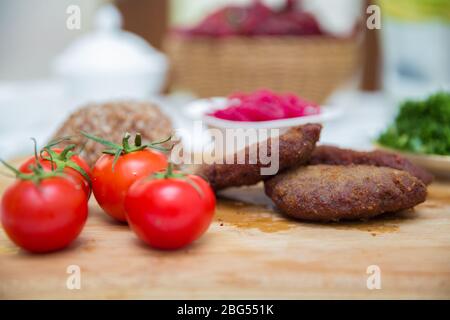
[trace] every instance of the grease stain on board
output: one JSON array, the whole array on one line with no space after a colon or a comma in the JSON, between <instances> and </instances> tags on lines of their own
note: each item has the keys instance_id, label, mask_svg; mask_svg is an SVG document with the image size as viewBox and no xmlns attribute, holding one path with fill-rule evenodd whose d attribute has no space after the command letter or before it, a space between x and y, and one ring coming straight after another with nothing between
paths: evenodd
<instances>
[{"instance_id":1,"label":"grease stain on board","mask_svg":"<svg viewBox=\"0 0 450 320\"><path fill-rule=\"evenodd\" d=\"M94 251L96 247L96 240L92 238L85 240L85 243L82 248L83 251L90 252Z\"/></svg>"},{"instance_id":2,"label":"grease stain on board","mask_svg":"<svg viewBox=\"0 0 450 320\"><path fill-rule=\"evenodd\" d=\"M399 224L406 219L413 217L411 210L399 213L391 214L386 214L368 221L360 221L328 223L322 223L304 222L288 218L277 211L272 202L264 193L263 184L262 183L252 186L236 188L230 188L221 192L216 213L216 218L221 225L225 224L234 226L240 228L255 228L263 232L270 233L285 231L295 228L301 227L314 228L331 228L341 230L353 230L367 232L374 236L386 233L393 233L399 231Z\"/></svg>"},{"instance_id":3,"label":"grease stain on board","mask_svg":"<svg viewBox=\"0 0 450 320\"><path fill-rule=\"evenodd\" d=\"M374 236L387 233L394 233L400 230L400 225L403 224L409 220L415 219L417 216L416 212L412 209L407 210L395 213L387 213L373 218L369 220L351 221L347 221L335 222L328 224L330 226L336 229L345 230L357 230L367 232Z\"/></svg>"},{"instance_id":4,"label":"grease stain on board","mask_svg":"<svg viewBox=\"0 0 450 320\"><path fill-rule=\"evenodd\" d=\"M271 209L265 206L259 205L249 204L239 201L221 199L218 203L216 213L216 219L220 225L230 225L238 228L251 229L257 229L262 232L271 233L286 231L292 228L296 227L296 223L279 216Z\"/></svg>"},{"instance_id":5,"label":"grease stain on board","mask_svg":"<svg viewBox=\"0 0 450 320\"><path fill-rule=\"evenodd\" d=\"M300 227L319 228L331 228L341 230L351 230L367 232L374 236L387 233L393 233L399 231L399 224L413 217L410 212L406 212L381 216L381 217L366 221L337 222L331 223L317 223L296 221L285 217L275 211L271 206L257 205L235 200L225 199L218 201L216 213L216 220L220 226L227 225L244 229L256 229L265 233L273 233L287 231L291 229Z\"/></svg>"},{"instance_id":6,"label":"grease stain on board","mask_svg":"<svg viewBox=\"0 0 450 320\"><path fill-rule=\"evenodd\" d=\"M399 231L400 227L396 224L388 223L384 221L369 221L367 222L356 222L332 223L331 226L336 229L343 230L355 230L364 231L370 233L373 237L381 234L389 233L393 233Z\"/></svg>"},{"instance_id":7,"label":"grease stain on board","mask_svg":"<svg viewBox=\"0 0 450 320\"><path fill-rule=\"evenodd\" d=\"M400 212L383 214L379 216L373 218L369 220L349 221L332 222L327 224L323 223L320 224L322 227L325 226L331 227L335 229L342 230L353 230L362 231L370 233L374 237L378 235L389 233L394 233L400 231L400 225L405 223L409 220L417 219L417 213L413 209L409 209Z\"/></svg>"}]
</instances>

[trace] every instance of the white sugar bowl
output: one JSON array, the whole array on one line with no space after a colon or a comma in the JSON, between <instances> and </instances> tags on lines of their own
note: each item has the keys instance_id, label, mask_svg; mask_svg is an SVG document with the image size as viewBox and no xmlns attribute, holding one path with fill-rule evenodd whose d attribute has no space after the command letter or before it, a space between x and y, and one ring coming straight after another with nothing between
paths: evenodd
<instances>
[{"instance_id":1,"label":"white sugar bowl","mask_svg":"<svg viewBox=\"0 0 450 320\"><path fill-rule=\"evenodd\" d=\"M56 58L52 66L53 73L65 83L68 94L78 100L100 100L120 98L132 98L141 99L153 96L161 92L165 82L168 68L168 62L166 57L148 44L145 40L132 33L121 30L122 18L117 8L109 4L100 8L95 17L95 30L77 39L63 51L61 55Z\"/></svg>"}]
</instances>

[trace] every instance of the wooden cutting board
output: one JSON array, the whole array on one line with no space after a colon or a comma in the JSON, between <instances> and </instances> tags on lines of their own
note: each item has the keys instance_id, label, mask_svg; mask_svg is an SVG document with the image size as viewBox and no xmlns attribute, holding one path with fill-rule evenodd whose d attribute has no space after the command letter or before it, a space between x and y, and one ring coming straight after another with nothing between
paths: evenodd
<instances>
[{"instance_id":1,"label":"wooden cutting board","mask_svg":"<svg viewBox=\"0 0 450 320\"><path fill-rule=\"evenodd\" d=\"M92 199L90 207L90 217L80 237L67 250L43 255L29 254L15 247L0 229L0 299L28 298L37 299L48 298L75 299L108 298L117 299L140 298L213 299L222 298L245 299L262 298L280 299L317 298L450 298L450 182L438 182L430 186L428 201L412 210L366 222L323 224L298 222L284 218L272 208L270 201L263 194L260 186L228 191L219 199L215 220L206 235L192 245L179 251L169 252L154 250L141 243L127 227L113 221L105 215ZM381 289L367 289L367 267L374 265L380 268ZM80 268L81 289L69 290L66 285L69 275L66 270L73 264ZM0 194L12 180L0 177Z\"/></svg>"}]
</instances>

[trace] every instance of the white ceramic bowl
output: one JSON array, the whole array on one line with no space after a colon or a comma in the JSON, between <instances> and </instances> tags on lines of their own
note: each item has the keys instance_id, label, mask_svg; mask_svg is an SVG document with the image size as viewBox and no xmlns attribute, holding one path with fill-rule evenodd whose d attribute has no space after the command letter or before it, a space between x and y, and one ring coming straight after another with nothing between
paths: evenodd
<instances>
[{"instance_id":1,"label":"white ceramic bowl","mask_svg":"<svg viewBox=\"0 0 450 320\"><path fill-rule=\"evenodd\" d=\"M228 99L223 97L216 97L212 98L196 100L188 104L183 111L185 116L192 120L201 120L210 127L225 129L236 129L240 128L253 129L285 129L291 127L309 123L324 123L335 119L343 114L342 108L327 106L321 106L321 114L286 119L276 120L251 122L243 121L234 121L221 119L208 115L210 113L216 110L226 108Z\"/></svg>"}]
</instances>

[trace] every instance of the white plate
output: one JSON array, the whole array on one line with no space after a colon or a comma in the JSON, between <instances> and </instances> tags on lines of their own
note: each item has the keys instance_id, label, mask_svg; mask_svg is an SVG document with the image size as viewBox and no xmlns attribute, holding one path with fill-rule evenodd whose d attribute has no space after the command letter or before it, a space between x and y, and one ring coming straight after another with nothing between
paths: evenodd
<instances>
[{"instance_id":1,"label":"white plate","mask_svg":"<svg viewBox=\"0 0 450 320\"><path fill-rule=\"evenodd\" d=\"M324 123L337 118L342 115L343 111L342 108L327 106L321 106L321 113L317 115L306 116L286 119L266 121L257 121L253 122L241 121L235 121L220 119L207 114L216 110L226 108L228 99L223 97L217 97L213 98L196 100L190 103L185 107L183 112L185 116L192 120L203 120L209 127L235 129L239 128L258 129L285 128L310 123Z\"/></svg>"},{"instance_id":2,"label":"white plate","mask_svg":"<svg viewBox=\"0 0 450 320\"><path fill-rule=\"evenodd\" d=\"M450 178L450 156L437 155L421 154L407 152L387 147L379 144L375 144L375 147L378 149L387 151L399 154L410 160L410 161L423 168L438 176Z\"/></svg>"}]
</instances>

